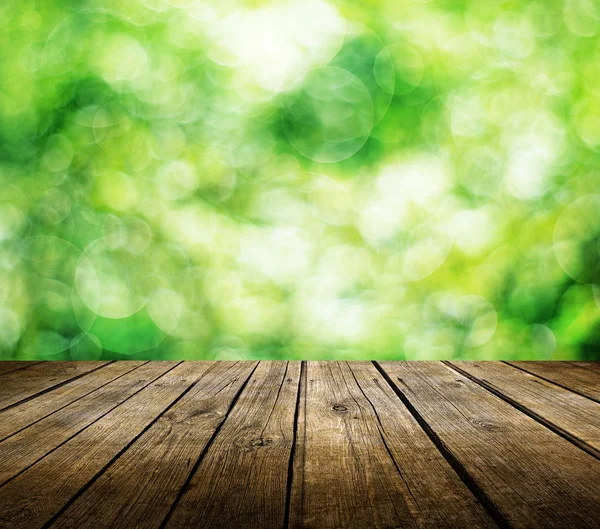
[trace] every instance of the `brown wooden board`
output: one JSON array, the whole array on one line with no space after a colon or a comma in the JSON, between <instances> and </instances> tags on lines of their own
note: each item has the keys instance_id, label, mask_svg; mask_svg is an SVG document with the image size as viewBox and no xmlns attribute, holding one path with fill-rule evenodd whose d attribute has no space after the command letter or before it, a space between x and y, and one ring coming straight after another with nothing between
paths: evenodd
<instances>
[{"instance_id":1,"label":"brown wooden board","mask_svg":"<svg viewBox=\"0 0 600 529\"><path fill-rule=\"evenodd\" d=\"M143 362L124 362L111 363L80 378L70 381L51 391L4 410L0 414L0 440L1 440L46 417L118 378L142 365ZM27 377L26 372L21 375Z\"/></svg>"},{"instance_id":2,"label":"brown wooden board","mask_svg":"<svg viewBox=\"0 0 600 529\"><path fill-rule=\"evenodd\" d=\"M157 362L147 364L124 375L99 389L98 391L79 400L6 439L0 443L0 485L3 484L110 411L129 398L174 365Z\"/></svg>"},{"instance_id":3,"label":"brown wooden board","mask_svg":"<svg viewBox=\"0 0 600 529\"><path fill-rule=\"evenodd\" d=\"M290 520L290 527L323 528L418 527L422 518L419 514L419 505L409 485L404 479L386 445L380 418L361 389L347 364L334 362L307 362L305 384L300 405L302 411L299 424L296 458L302 461L302 465L296 465L293 479ZM466 511L467 518L476 519L484 524L485 517L480 508ZM467 494L460 499L468 506ZM374 379L382 381L378 374L373 374ZM375 393L372 387L368 392ZM451 493L456 493L457 487Z\"/></svg>"},{"instance_id":4,"label":"brown wooden board","mask_svg":"<svg viewBox=\"0 0 600 529\"><path fill-rule=\"evenodd\" d=\"M532 374L506 363L474 362L307 362L183 362L122 362L105 364L68 377L57 362L32 365L0 375L0 388L7 377L14 393L27 394L0 412L0 432L8 436L0 444L0 476L7 480L0 487L0 528L66 528L89 529L141 527L158 529L275 527L300 529L371 527L473 528L497 526L517 529L600 527L600 461L598 457L599 403L580 393L593 391L600 373L586 362L525 363L525 367L545 374ZM28 382L28 371L34 371L35 384Z\"/></svg>"},{"instance_id":5,"label":"brown wooden board","mask_svg":"<svg viewBox=\"0 0 600 529\"><path fill-rule=\"evenodd\" d=\"M460 372L469 376L524 411L587 451L600 458L600 404L549 382L505 364L497 362L453 362L449 364Z\"/></svg>"},{"instance_id":6,"label":"brown wooden board","mask_svg":"<svg viewBox=\"0 0 600 529\"><path fill-rule=\"evenodd\" d=\"M27 367L23 373L19 370L10 372L2 376L0 380L0 410L52 388L69 380L83 375L101 367L108 362L44 362Z\"/></svg>"},{"instance_id":7,"label":"brown wooden board","mask_svg":"<svg viewBox=\"0 0 600 529\"><path fill-rule=\"evenodd\" d=\"M382 437L399 471L401 479L406 483L416 504L415 517L420 527L443 528L466 527L495 527L493 521L456 473L418 423L371 362L350 362L348 365L362 392L368 400L377 416Z\"/></svg>"},{"instance_id":8,"label":"brown wooden board","mask_svg":"<svg viewBox=\"0 0 600 529\"><path fill-rule=\"evenodd\" d=\"M383 362L381 366L398 392L413 407L413 412L426 422L437 442L482 490L507 526L517 528L572 528L577 527L600 528L600 461L570 443L544 426L444 364L435 362Z\"/></svg>"},{"instance_id":9,"label":"brown wooden board","mask_svg":"<svg viewBox=\"0 0 600 529\"><path fill-rule=\"evenodd\" d=\"M586 369L592 369L596 371L600 371L600 361L573 361L575 362L570 362L570 363Z\"/></svg>"},{"instance_id":10,"label":"brown wooden board","mask_svg":"<svg viewBox=\"0 0 600 529\"><path fill-rule=\"evenodd\" d=\"M40 362L24 361L0 361L0 375L1 375L32 366Z\"/></svg>"},{"instance_id":11,"label":"brown wooden board","mask_svg":"<svg viewBox=\"0 0 600 529\"><path fill-rule=\"evenodd\" d=\"M213 434L225 419L232 402L256 366L256 363L244 362L233 363L221 362L212 364L191 390L141 436L53 523L51 527L88 528L141 527L147 529L159 527Z\"/></svg>"},{"instance_id":12,"label":"brown wooden board","mask_svg":"<svg viewBox=\"0 0 600 529\"><path fill-rule=\"evenodd\" d=\"M600 374L594 370L587 370L573 365L568 362L551 362L542 361L538 362L509 362L509 364L575 392L592 399L600 403Z\"/></svg>"},{"instance_id":13,"label":"brown wooden board","mask_svg":"<svg viewBox=\"0 0 600 529\"><path fill-rule=\"evenodd\" d=\"M375 367L369 362L352 362L341 365L344 381L353 400L361 411L360 420L368 414L376 419L375 424L384 446L393 460L398 473L392 475L393 479L404 484L409 495L407 501L411 516L418 527L436 528L481 527L496 527L493 521L435 446ZM320 512L319 506L301 505L294 501L293 506L302 510L292 514L293 526L300 527L312 525L302 511ZM329 515L324 519L312 519L313 527L338 527L337 522L331 525ZM318 471L339 476L345 470L342 465L338 468L328 465ZM307 476L300 474L295 477L295 487L301 488ZM308 456L315 450L315 446L309 446ZM309 479L309 483L322 477L318 475ZM342 506L331 505L331 510L335 511ZM313 496L313 501L320 503L318 496ZM304 450L306 456L306 446L302 446Z\"/></svg>"},{"instance_id":14,"label":"brown wooden board","mask_svg":"<svg viewBox=\"0 0 600 529\"><path fill-rule=\"evenodd\" d=\"M294 436L294 421L300 374L300 362L261 362L229 416L191 478L167 523L166 528L210 527L215 528L281 528L284 522L286 505L288 470Z\"/></svg>"},{"instance_id":15,"label":"brown wooden board","mask_svg":"<svg viewBox=\"0 0 600 529\"><path fill-rule=\"evenodd\" d=\"M95 478L163 413L191 388L210 366L210 363L190 363L152 362L150 366L160 366L166 373L150 383L140 391L22 473L0 488L0 526L4 529L22 528L26 529L39 528L50 522L89 482Z\"/></svg>"}]
</instances>

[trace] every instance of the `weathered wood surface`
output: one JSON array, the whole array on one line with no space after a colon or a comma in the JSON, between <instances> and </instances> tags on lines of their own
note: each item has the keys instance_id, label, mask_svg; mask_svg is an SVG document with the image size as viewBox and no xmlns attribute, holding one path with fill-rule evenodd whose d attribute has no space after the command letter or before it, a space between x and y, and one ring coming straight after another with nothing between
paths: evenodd
<instances>
[{"instance_id":1,"label":"weathered wood surface","mask_svg":"<svg viewBox=\"0 0 600 529\"><path fill-rule=\"evenodd\" d=\"M255 363L219 363L199 366L200 370L206 369L192 389L166 413L161 416L123 455L118 462L107 469L91 487L83 493L55 523L56 527L100 528L125 527L158 527L168 513L211 437L224 420L233 400L253 371Z\"/></svg>"},{"instance_id":2,"label":"weathered wood surface","mask_svg":"<svg viewBox=\"0 0 600 529\"><path fill-rule=\"evenodd\" d=\"M570 362L570 363L578 366L583 368L590 369L597 371L600 371L600 361L573 361L575 362Z\"/></svg>"},{"instance_id":3,"label":"weathered wood surface","mask_svg":"<svg viewBox=\"0 0 600 529\"><path fill-rule=\"evenodd\" d=\"M495 362L457 362L448 364L459 372L468 376L473 380L522 411L590 453L600 459L600 404L526 372L516 370L508 365Z\"/></svg>"},{"instance_id":4,"label":"weathered wood surface","mask_svg":"<svg viewBox=\"0 0 600 529\"><path fill-rule=\"evenodd\" d=\"M299 431L299 448L302 465L297 469L292 488L296 495L292 504L291 527L325 527L495 527L493 522L380 374L371 363L308 362L306 369L305 392L301 400L303 416Z\"/></svg>"},{"instance_id":5,"label":"weathered wood surface","mask_svg":"<svg viewBox=\"0 0 600 529\"><path fill-rule=\"evenodd\" d=\"M4 409L26 399L46 391L101 367L107 362L53 362L51 363L39 363L4 374L0 379L0 410Z\"/></svg>"},{"instance_id":6,"label":"weathered wood surface","mask_svg":"<svg viewBox=\"0 0 600 529\"><path fill-rule=\"evenodd\" d=\"M546 380L580 394L596 401L600 403L600 373L593 369L583 369L579 366L574 365L568 362L512 362L509 364L526 371Z\"/></svg>"},{"instance_id":7,"label":"weathered wood surface","mask_svg":"<svg viewBox=\"0 0 600 529\"><path fill-rule=\"evenodd\" d=\"M300 363L278 362L263 362L257 369L232 411L193 475L167 524L167 528L194 527L281 528L285 517L288 469L294 437L294 420L300 372Z\"/></svg>"},{"instance_id":8,"label":"weathered wood surface","mask_svg":"<svg viewBox=\"0 0 600 529\"><path fill-rule=\"evenodd\" d=\"M600 527L600 402L600 371L597 363L581 362L405 362L214 362L12 363L0 364L0 529L8 528L249 528L471 528L510 527L517 528Z\"/></svg>"},{"instance_id":9,"label":"weathered wood surface","mask_svg":"<svg viewBox=\"0 0 600 529\"><path fill-rule=\"evenodd\" d=\"M535 420L444 364L435 362L407 363L382 363L383 369L396 389L404 395L441 443L479 486L497 513L497 518L508 526L517 528L542 527L559 527L567 529L574 527L600 528L600 461L550 430Z\"/></svg>"},{"instance_id":10,"label":"weathered wood surface","mask_svg":"<svg viewBox=\"0 0 600 529\"><path fill-rule=\"evenodd\" d=\"M27 367L34 365L40 362L16 361L5 361L0 363L0 375L21 369Z\"/></svg>"},{"instance_id":11,"label":"weathered wood surface","mask_svg":"<svg viewBox=\"0 0 600 529\"><path fill-rule=\"evenodd\" d=\"M3 440L9 436L58 411L79 399L94 392L118 378L142 365L144 362L115 362L92 372L80 379L71 380L62 386L47 394L42 398L27 400L6 410L2 415L2 419L0 423L0 440Z\"/></svg>"}]
</instances>

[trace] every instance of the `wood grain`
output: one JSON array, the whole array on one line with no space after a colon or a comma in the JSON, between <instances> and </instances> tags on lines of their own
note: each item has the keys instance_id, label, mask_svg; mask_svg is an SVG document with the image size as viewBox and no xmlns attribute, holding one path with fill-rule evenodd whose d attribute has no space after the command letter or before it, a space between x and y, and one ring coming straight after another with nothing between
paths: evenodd
<instances>
[{"instance_id":1,"label":"wood grain","mask_svg":"<svg viewBox=\"0 0 600 529\"><path fill-rule=\"evenodd\" d=\"M493 521L439 451L371 362L352 362L347 364L361 391L367 399L378 419L380 434L398 469L400 477L406 485L415 503L416 508L413 513L419 527L437 528L480 527L497 527Z\"/></svg>"},{"instance_id":2,"label":"wood grain","mask_svg":"<svg viewBox=\"0 0 600 529\"><path fill-rule=\"evenodd\" d=\"M600 527L600 440L600 404L594 400L600 376L595 364L575 362L539 363L461 362L150 362L38 363L0 373L0 398L9 403L0 413L0 529L97 529L141 527L145 529L232 528L322 529L337 528L501 528L526 529Z\"/></svg>"},{"instance_id":3,"label":"wood grain","mask_svg":"<svg viewBox=\"0 0 600 529\"><path fill-rule=\"evenodd\" d=\"M8 438L0 443L0 450L3 456L0 460L0 485L5 483L110 411L114 409L174 365L157 362L148 364L126 374L101 388L96 392L81 399ZM126 363L121 369L128 369L136 365Z\"/></svg>"},{"instance_id":4,"label":"wood grain","mask_svg":"<svg viewBox=\"0 0 600 529\"><path fill-rule=\"evenodd\" d=\"M212 364L191 390L166 413L162 416L117 459L53 524L53 528L74 527L81 528L143 527L147 529L159 527L184 484L215 430L222 424L233 400L256 366L256 363L245 362L231 363L224 362Z\"/></svg>"},{"instance_id":5,"label":"wood grain","mask_svg":"<svg viewBox=\"0 0 600 529\"><path fill-rule=\"evenodd\" d=\"M586 369L591 369L600 372L600 361L575 361L570 363Z\"/></svg>"},{"instance_id":6,"label":"wood grain","mask_svg":"<svg viewBox=\"0 0 600 529\"><path fill-rule=\"evenodd\" d=\"M509 362L509 364L575 392L599 402L600 402L600 374L594 370L590 370L582 369L567 362Z\"/></svg>"},{"instance_id":7,"label":"wood grain","mask_svg":"<svg viewBox=\"0 0 600 529\"><path fill-rule=\"evenodd\" d=\"M556 431L565 436L600 459L600 404L535 376L498 362L460 362L450 364L456 369L473 377L485 387L490 388L516 405L521 406L538 420L555 427Z\"/></svg>"},{"instance_id":8,"label":"wood grain","mask_svg":"<svg viewBox=\"0 0 600 529\"><path fill-rule=\"evenodd\" d=\"M50 392L31 399L0 412L0 441L9 436L61 409L79 399L93 392L123 375L141 366L144 362L115 362L92 372L79 379L72 380ZM21 375L26 377L26 372Z\"/></svg>"},{"instance_id":9,"label":"wood grain","mask_svg":"<svg viewBox=\"0 0 600 529\"><path fill-rule=\"evenodd\" d=\"M0 488L0 526L4 529L20 528L25 529L41 528L63 509L73 497L105 468L161 414L197 381L210 364L198 363L177 364L169 362L157 362L166 373L150 383L140 391L28 469Z\"/></svg>"},{"instance_id":10,"label":"wood grain","mask_svg":"<svg viewBox=\"0 0 600 529\"><path fill-rule=\"evenodd\" d=\"M40 363L27 367L24 374L19 370L10 372L2 376L0 387L0 410L54 387L67 381L85 374L99 368L108 362L53 362L49 363Z\"/></svg>"},{"instance_id":11,"label":"wood grain","mask_svg":"<svg viewBox=\"0 0 600 529\"><path fill-rule=\"evenodd\" d=\"M191 479L166 526L170 529L196 527L227 528L281 528L285 517L288 467L293 440L294 420L300 374L300 364L284 362L263 362L259 366Z\"/></svg>"},{"instance_id":12,"label":"wood grain","mask_svg":"<svg viewBox=\"0 0 600 529\"><path fill-rule=\"evenodd\" d=\"M0 375L8 373L38 364L40 362L24 361L0 361Z\"/></svg>"},{"instance_id":13,"label":"wood grain","mask_svg":"<svg viewBox=\"0 0 600 529\"><path fill-rule=\"evenodd\" d=\"M370 362L350 362L348 366L354 379L376 416L379 427L379 433L398 470L397 480L402 480L414 501L412 515L418 527L440 528L479 527L497 527L418 424L387 383ZM305 392L306 384L304 380L300 397L297 449L294 464L294 479L291 498L290 527L309 527L304 510L313 511L318 510L319 496L313 496L316 506L304 506L306 444L305 439L306 430L305 425L306 403ZM345 467L331 468L327 466L322 472L342 473L346 471ZM328 527L326 520L316 520L314 526ZM331 506L334 511L344 510L345 504ZM313 369L312 377L316 375Z\"/></svg>"},{"instance_id":14,"label":"wood grain","mask_svg":"<svg viewBox=\"0 0 600 529\"><path fill-rule=\"evenodd\" d=\"M402 478L382 439L377 414L359 387L347 364L334 362L307 362L306 385L301 404L303 411L301 427L298 431L299 447L303 466L294 473L292 506L294 510L290 514L290 527L314 528L417 527L419 508L409 488Z\"/></svg>"},{"instance_id":15,"label":"wood grain","mask_svg":"<svg viewBox=\"0 0 600 529\"><path fill-rule=\"evenodd\" d=\"M600 503L597 498L600 487L600 462L542 425L447 366L436 362L392 363L386 362L381 364L391 381L426 422L442 444L463 467L481 488L509 525L516 528L570 528L577 527L600 528Z\"/></svg>"}]
</instances>

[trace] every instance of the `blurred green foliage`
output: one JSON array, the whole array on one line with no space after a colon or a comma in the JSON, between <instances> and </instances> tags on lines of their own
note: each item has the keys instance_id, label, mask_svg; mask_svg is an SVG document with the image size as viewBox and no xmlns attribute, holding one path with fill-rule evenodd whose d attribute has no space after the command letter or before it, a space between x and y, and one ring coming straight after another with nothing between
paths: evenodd
<instances>
[{"instance_id":1,"label":"blurred green foliage","mask_svg":"<svg viewBox=\"0 0 600 529\"><path fill-rule=\"evenodd\" d=\"M600 6L593 0L538 1L310 0L240 1L180 0L2 0L0 16L0 359L45 359L149 358L162 359L346 358L351 359L600 359Z\"/></svg>"}]
</instances>

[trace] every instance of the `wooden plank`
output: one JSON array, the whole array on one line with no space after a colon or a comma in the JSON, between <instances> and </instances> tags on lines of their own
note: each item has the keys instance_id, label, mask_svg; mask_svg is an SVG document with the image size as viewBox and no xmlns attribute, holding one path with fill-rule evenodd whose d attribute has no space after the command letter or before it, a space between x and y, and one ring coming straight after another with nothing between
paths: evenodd
<instances>
[{"instance_id":1,"label":"wooden plank","mask_svg":"<svg viewBox=\"0 0 600 529\"><path fill-rule=\"evenodd\" d=\"M281 528L284 522L286 505L288 470L294 436L294 419L300 375L300 362L263 362L259 366L191 479L167 524L167 528L209 527L214 528Z\"/></svg>"},{"instance_id":2,"label":"wooden plank","mask_svg":"<svg viewBox=\"0 0 600 529\"><path fill-rule=\"evenodd\" d=\"M0 443L0 485L4 483L35 462L126 400L176 364L156 362L148 364L128 373L96 391L10 437Z\"/></svg>"},{"instance_id":3,"label":"wooden plank","mask_svg":"<svg viewBox=\"0 0 600 529\"><path fill-rule=\"evenodd\" d=\"M600 374L593 370L586 370L566 362L537 361L533 362L507 362L509 364L556 384L594 400L600 403Z\"/></svg>"},{"instance_id":4,"label":"wooden plank","mask_svg":"<svg viewBox=\"0 0 600 529\"><path fill-rule=\"evenodd\" d=\"M197 381L209 367L209 363L181 363L140 391L31 467L0 488L0 525L4 529L22 528L27 529L40 528L50 521L83 487L100 474L105 467L122 452ZM151 362L150 367L162 363L166 369L175 363Z\"/></svg>"},{"instance_id":5,"label":"wooden plank","mask_svg":"<svg viewBox=\"0 0 600 529\"><path fill-rule=\"evenodd\" d=\"M418 527L444 528L457 527L497 527L492 520L443 457L390 387L370 362L350 362L348 366L359 388L376 415L379 426L379 433L400 472L396 478L404 482L414 502L412 514ZM297 445L294 460L294 468L290 515L290 528L311 527L329 527L326 520L319 518L307 519L304 512L306 442L305 437L305 420L307 404L305 389L307 383L303 380L299 408ZM333 475L346 471L344 465L334 469L329 464L322 472L331 471ZM318 452L321 441L309 448L309 456L314 457L313 451ZM342 505L330 505L330 510L337 511ZM309 476L309 484L319 478ZM315 511L315 507L309 505L306 510ZM318 502L318 496L313 495L314 501Z\"/></svg>"},{"instance_id":6,"label":"wooden plank","mask_svg":"<svg viewBox=\"0 0 600 529\"><path fill-rule=\"evenodd\" d=\"M301 527L303 523L303 514L304 486L306 445L307 385L307 362L302 362L302 366L300 377L298 400L296 414L295 439L292 462L288 477L289 494L286 521L284 525L285 529Z\"/></svg>"},{"instance_id":7,"label":"wooden plank","mask_svg":"<svg viewBox=\"0 0 600 529\"><path fill-rule=\"evenodd\" d=\"M541 527L568 528L579 527L600 528L600 503L597 498L600 487L600 461L575 446L444 364L434 362L394 363L386 362L381 365L398 392L412 407L412 411L425 421L441 447L464 469L490 500L491 504L506 523L515 528L537 528Z\"/></svg>"},{"instance_id":8,"label":"wooden plank","mask_svg":"<svg viewBox=\"0 0 600 529\"><path fill-rule=\"evenodd\" d=\"M75 501L53 524L52 528L67 527L87 528L142 527L147 529L159 527L213 434L224 421L233 400L256 367L256 363L244 362L233 363L217 362L211 366L193 388L165 414L161 417Z\"/></svg>"},{"instance_id":9,"label":"wooden plank","mask_svg":"<svg viewBox=\"0 0 600 529\"><path fill-rule=\"evenodd\" d=\"M296 456L303 463L294 466L290 519L290 527L323 528L418 527L418 506L389 453L382 437L377 415L358 385L346 363L332 362L308 362L306 366L306 379L302 397Z\"/></svg>"},{"instance_id":10,"label":"wooden plank","mask_svg":"<svg viewBox=\"0 0 600 529\"><path fill-rule=\"evenodd\" d=\"M11 372L35 365L40 362L24 361L0 361L0 375L6 374Z\"/></svg>"},{"instance_id":11,"label":"wooden plank","mask_svg":"<svg viewBox=\"0 0 600 529\"><path fill-rule=\"evenodd\" d=\"M126 362L115 362L105 366L101 369L94 371L79 379L72 380L50 392L31 399L0 412L0 441L11 435L76 401L121 376L141 366L144 362ZM19 376L27 377L26 371Z\"/></svg>"},{"instance_id":12,"label":"wooden plank","mask_svg":"<svg viewBox=\"0 0 600 529\"><path fill-rule=\"evenodd\" d=\"M499 362L450 362L451 366L472 377L485 387L495 392L515 405L522 408L539 421L550 427L582 448L600 458L600 404L539 378Z\"/></svg>"},{"instance_id":13,"label":"wooden plank","mask_svg":"<svg viewBox=\"0 0 600 529\"><path fill-rule=\"evenodd\" d=\"M413 513L419 527L438 528L463 527L496 527L496 525L439 451L371 362L349 362L348 366L360 389L377 416L380 434L398 469L402 479L410 492L416 507Z\"/></svg>"},{"instance_id":14,"label":"wooden plank","mask_svg":"<svg viewBox=\"0 0 600 529\"><path fill-rule=\"evenodd\" d=\"M25 372L26 376L19 371L13 371L2 376L2 382L0 386L0 410L57 386L71 379L81 376L98 368L109 362L44 362L27 367Z\"/></svg>"},{"instance_id":15,"label":"wooden plank","mask_svg":"<svg viewBox=\"0 0 600 529\"><path fill-rule=\"evenodd\" d=\"M600 361L577 361L573 362L569 362L572 364L587 369L592 369L592 370L600 372Z\"/></svg>"}]
</instances>

